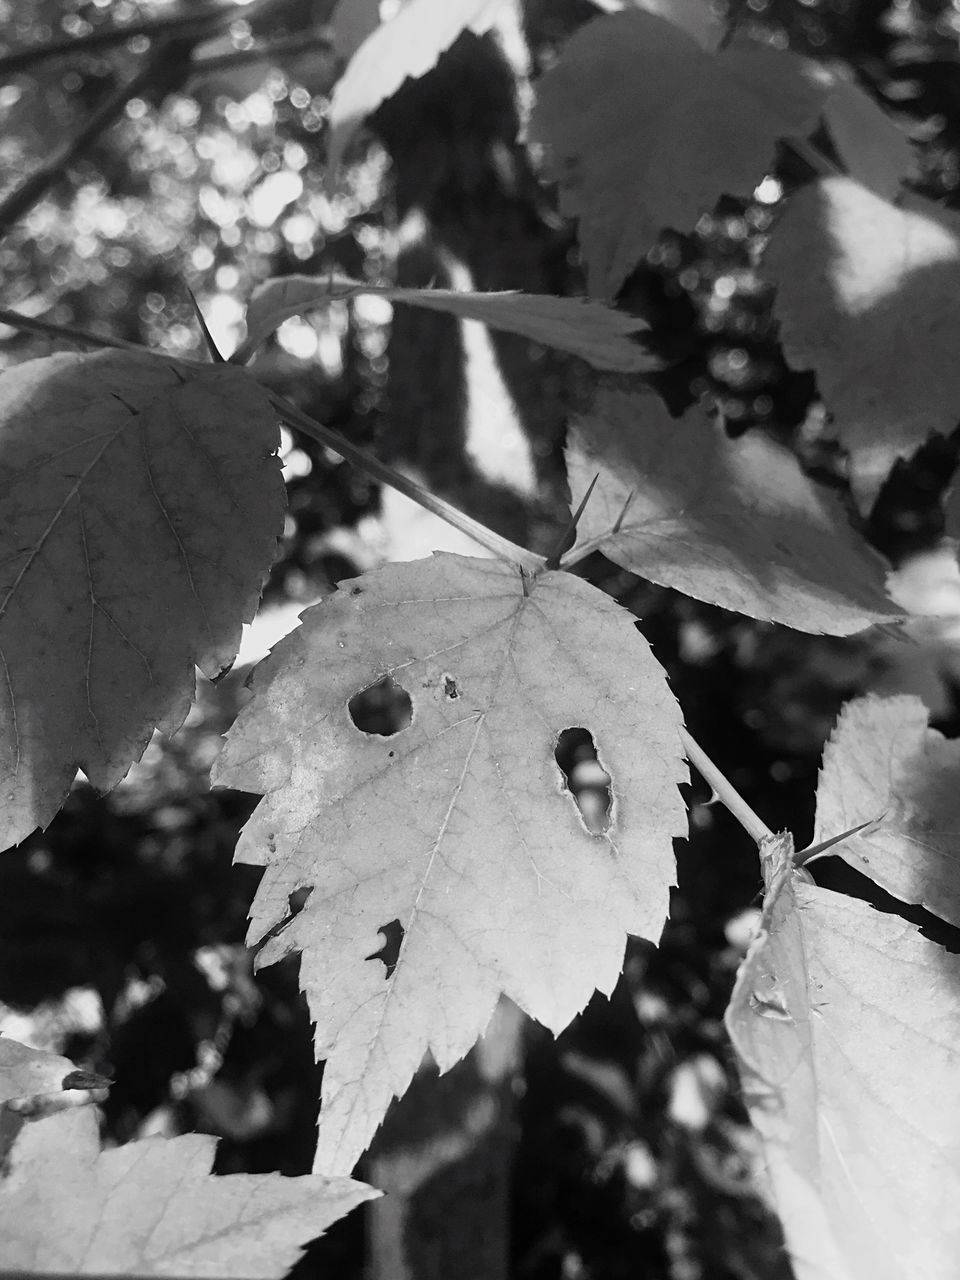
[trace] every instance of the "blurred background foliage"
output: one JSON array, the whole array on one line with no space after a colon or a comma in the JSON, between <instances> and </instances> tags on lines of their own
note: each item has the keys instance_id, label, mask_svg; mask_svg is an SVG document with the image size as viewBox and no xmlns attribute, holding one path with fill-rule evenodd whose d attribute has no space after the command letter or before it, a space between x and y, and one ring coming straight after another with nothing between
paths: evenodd
<instances>
[{"instance_id":1,"label":"blurred background foliage","mask_svg":"<svg viewBox=\"0 0 960 1280\"><path fill-rule=\"evenodd\" d=\"M0 0L0 28L9 53L155 19L177 19L158 39L142 35L42 62L0 60L0 267L5 307L195 357L201 349L188 288L225 352L240 337L244 297L267 275L335 270L380 281L563 293L583 291L576 243L521 140L531 84L575 28L601 11L588 0L525 0L521 18L490 37L463 36L434 70L383 105L355 144L337 186L325 184L323 155L329 94L340 65L329 26L333 0L264 0L221 8L143 0ZM257 798L207 789L209 765L240 701L250 660L305 604L371 564L459 543L316 444L283 436L290 509L283 550L265 591L266 619L226 681L202 687L186 727L173 741L156 740L116 793L100 799L81 780L51 828L0 859L0 1022L5 1032L67 1053L116 1080L105 1109L108 1141L194 1129L220 1134L219 1171L309 1171L319 1076L294 961L255 974L242 938L257 871L229 866L237 833ZM752 1182L756 1158L723 1032L722 1012L758 910L756 851L698 781L689 790L691 840L677 844L679 886L661 948L633 944L613 1000L596 999L558 1042L531 1025L518 1080L511 1189L512 1273L520 1280L643 1276L651 1280L776 1280L789 1275L776 1226ZM915 626L910 643L870 634L841 642L755 623L651 585L595 556L579 570L637 614L696 735L768 824L808 841L819 753L843 699L868 690L921 692L944 732L957 732L954 643L960 599L953 549L943 546L941 498L955 463L955 441L937 439L895 470L864 529L896 570L899 596L917 612L951 616ZM565 522L562 444L567 414L591 386L584 367L520 340L368 298L287 322L257 359L259 373L319 419L409 471L510 537L544 550ZM786 152L750 202L724 200L689 233L667 230L624 288L618 304L647 318L667 367L653 379L675 414L696 399L722 410L730 433L765 429L793 441L814 475L844 493L844 471L809 375L786 369L757 260L780 197L810 177L804 161ZM960 4L931 0L736 0L727 19L761 38L846 66L908 130L920 155L918 190L960 208ZM310 1251L297 1273L360 1276L363 1265L362 1216L356 1213ZM0 325L0 363L49 353L50 339ZM604 790L582 735L560 761L575 786ZM817 876L857 893L856 877L826 858ZM98 110L113 122L73 149L69 143ZM45 190L17 203L31 174L53 165Z\"/></svg>"}]
</instances>

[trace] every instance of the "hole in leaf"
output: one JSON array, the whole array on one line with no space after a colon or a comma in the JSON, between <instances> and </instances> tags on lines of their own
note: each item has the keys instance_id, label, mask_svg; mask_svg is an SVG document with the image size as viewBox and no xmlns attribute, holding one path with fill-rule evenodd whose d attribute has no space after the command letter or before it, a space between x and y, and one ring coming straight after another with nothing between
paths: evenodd
<instances>
[{"instance_id":1,"label":"hole in leaf","mask_svg":"<svg viewBox=\"0 0 960 1280\"><path fill-rule=\"evenodd\" d=\"M444 696L451 701L458 699L461 696L459 688L454 677L448 673L444 673L442 677L442 684Z\"/></svg>"},{"instance_id":2,"label":"hole in leaf","mask_svg":"<svg viewBox=\"0 0 960 1280\"><path fill-rule=\"evenodd\" d=\"M268 930L264 937L264 941L269 938L276 938L287 929L294 919L303 909L313 890L313 886L302 886L292 890L288 896L288 914Z\"/></svg>"},{"instance_id":3,"label":"hole in leaf","mask_svg":"<svg viewBox=\"0 0 960 1280\"><path fill-rule=\"evenodd\" d=\"M350 717L357 729L366 734L389 737L408 727L412 720L412 702L406 691L390 676L385 676L379 681L354 695L348 702L348 710Z\"/></svg>"},{"instance_id":4,"label":"hole in leaf","mask_svg":"<svg viewBox=\"0 0 960 1280\"><path fill-rule=\"evenodd\" d=\"M392 976L396 966L405 931L399 920L396 919L380 927L378 931L384 938L383 946L376 952L365 958L369 960L379 960L383 962L386 970L384 977L388 981Z\"/></svg>"},{"instance_id":5,"label":"hole in leaf","mask_svg":"<svg viewBox=\"0 0 960 1280\"><path fill-rule=\"evenodd\" d=\"M601 834L609 829L612 798L609 776L600 763L592 735L583 727L571 727L563 730L558 736L555 757L566 787L576 803L587 829L593 834Z\"/></svg>"}]
</instances>

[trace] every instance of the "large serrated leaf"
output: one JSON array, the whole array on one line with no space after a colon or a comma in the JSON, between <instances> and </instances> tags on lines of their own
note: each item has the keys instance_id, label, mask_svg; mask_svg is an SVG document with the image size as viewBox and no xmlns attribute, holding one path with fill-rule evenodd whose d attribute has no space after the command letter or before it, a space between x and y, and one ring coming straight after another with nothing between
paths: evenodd
<instances>
[{"instance_id":1,"label":"large serrated leaf","mask_svg":"<svg viewBox=\"0 0 960 1280\"><path fill-rule=\"evenodd\" d=\"M622 372L641 372L660 367L660 362L648 354L631 336L648 327L643 320L588 299L505 292L476 293L437 289L411 289L369 285L342 277L313 277L294 275L269 279L256 287L249 302L246 318L248 337L232 359L242 363L288 317L309 312L335 300L373 293L394 303L416 306L487 324L491 328L524 336L542 344L577 355L599 369Z\"/></svg>"},{"instance_id":2,"label":"large serrated leaf","mask_svg":"<svg viewBox=\"0 0 960 1280\"><path fill-rule=\"evenodd\" d=\"M68 1110L23 1126L13 1144L0 1185L0 1267L19 1272L198 1277L248 1277L252 1280L278 1280L297 1262L305 1245L357 1205L379 1194L362 1183L316 1176L284 1177L278 1174L214 1176L210 1172L217 1140L198 1133L170 1139L150 1138L101 1151L96 1115L91 1107Z\"/></svg>"},{"instance_id":3,"label":"large serrated leaf","mask_svg":"<svg viewBox=\"0 0 960 1280\"><path fill-rule=\"evenodd\" d=\"M920 904L960 927L960 744L928 727L929 712L919 698L907 696L884 698L869 696L846 703L825 749L817 794L815 844L835 832L869 822L866 832L846 838L834 852L904 902Z\"/></svg>"},{"instance_id":4,"label":"large serrated leaf","mask_svg":"<svg viewBox=\"0 0 960 1280\"><path fill-rule=\"evenodd\" d=\"M0 566L0 849L16 842L53 817L80 766L97 789L111 789L143 751L155 726L172 733L182 722L194 697L194 665L213 678L233 663L243 623L253 617L264 576L276 554L285 503L277 446L279 425L264 391L239 369L191 366L163 357L112 351L89 356L61 354L19 365L0 377Z\"/></svg>"},{"instance_id":5,"label":"large serrated leaf","mask_svg":"<svg viewBox=\"0 0 960 1280\"><path fill-rule=\"evenodd\" d=\"M681 832L679 712L661 671L628 613L590 585L565 573L545 572L532 579L503 563L440 554L431 560L395 565L342 585L257 669L253 698L229 733L214 781L265 795L241 836L237 859L266 867L252 910L250 941L257 942L287 918L290 893L310 886L307 904L260 952L261 964L301 950L301 979L316 1026L317 1055L326 1058L317 1165L322 1172L348 1172L371 1139L393 1096L402 1094L428 1048L443 1071L463 1056L486 1027L501 992L558 1033L598 989L609 992L618 978L627 933L659 938L674 870L670 839ZM555 760L558 735L572 727L586 727L613 782L610 826L602 835L587 830ZM349 700L385 676L397 681L412 702L412 723L390 738L361 733L350 719ZM395 968L387 977L379 958L381 930L396 920L404 932Z\"/></svg>"},{"instance_id":6,"label":"large serrated leaf","mask_svg":"<svg viewBox=\"0 0 960 1280\"><path fill-rule=\"evenodd\" d=\"M691 231L700 214L711 209L723 193L749 196L770 168L779 137L805 135L814 126L830 83L812 64L792 54L759 45L730 48L714 55L706 52L694 38L664 18L636 9L599 18L583 26L568 42L557 65L541 79L530 135L547 147L551 174L559 184L562 211L579 220L579 237L588 269L589 292L600 297L613 296L665 227Z\"/></svg>"},{"instance_id":7,"label":"large serrated leaf","mask_svg":"<svg viewBox=\"0 0 960 1280\"><path fill-rule=\"evenodd\" d=\"M759 932L740 969L725 1021L738 1055L749 1113L761 1136L769 1175L797 1280L954 1280L960 1249L960 1225L954 1208L960 1199L960 1097L957 1090L957 1044L960 1034L960 961L898 918L884 915L862 902L819 888L792 866L792 839L785 835L770 839L764 851L766 893Z\"/></svg>"},{"instance_id":8,"label":"large serrated leaf","mask_svg":"<svg viewBox=\"0 0 960 1280\"><path fill-rule=\"evenodd\" d=\"M589 413L575 420L567 445L568 474L574 509L597 473L600 478L578 523L578 545L593 544L620 565L651 580L729 609L810 632L845 635L900 613L885 595L882 560L855 534L834 496L814 486L790 451L756 431L732 441L696 407L679 420L672 419L654 393L601 388Z\"/></svg>"},{"instance_id":9,"label":"large serrated leaf","mask_svg":"<svg viewBox=\"0 0 960 1280\"><path fill-rule=\"evenodd\" d=\"M763 261L763 272L777 287L776 309L785 352L792 367L815 370L820 391L850 457L850 481L861 508L868 511L895 459L911 454L933 431L951 432L960 416L960 313L955 302L960 291L960 217L925 200L912 196L896 207L850 179L833 178L811 184L793 196L773 231Z\"/></svg>"}]
</instances>

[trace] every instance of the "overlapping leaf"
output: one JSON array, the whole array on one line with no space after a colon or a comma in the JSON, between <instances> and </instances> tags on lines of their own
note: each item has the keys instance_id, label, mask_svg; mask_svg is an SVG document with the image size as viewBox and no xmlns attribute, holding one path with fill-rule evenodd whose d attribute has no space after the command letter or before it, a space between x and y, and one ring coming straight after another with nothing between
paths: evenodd
<instances>
[{"instance_id":1,"label":"overlapping leaf","mask_svg":"<svg viewBox=\"0 0 960 1280\"><path fill-rule=\"evenodd\" d=\"M329 130L328 153L331 168L337 168L350 140L364 120L382 103L396 92L407 78L416 78L428 72L464 30L482 33L492 25L502 0L408 0L390 20L378 26L360 45L334 89L328 116Z\"/></svg>"},{"instance_id":2,"label":"overlapping leaf","mask_svg":"<svg viewBox=\"0 0 960 1280\"><path fill-rule=\"evenodd\" d=\"M916 166L915 156L908 137L871 97L851 81L838 77L824 107L824 121L847 175L867 187L883 199L894 200L899 196L902 184L915 176Z\"/></svg>"},{"instance_id":3,"label":"overlapping leaf","mask_svg":"<svg viewBox=\"0 0 960 1280\"><path fill-rule=\"evenodd\" d=\"M661 16L689 34L707 51L714 52L722 41L724 33L724 25L708 0L594 0L596 7L610 14L634 7Z\"/></svg>"},{"instance_id":4,"label":"overlapping leaf","mask_svg":"<svg viewBox=\"0 0 960 1280\"><path fill-rule=\"evenodd\" d=\"M150 1138L101 1152L96 1114L91 1107L66 1110L24 1126L14 1141L0 1186L0 1267L8 1271L194 1277L282 1277L300 1257L302 1246L377 1191L346 1178L283 1177L278 1174L214 1176L210 1173L216 1142L212 1136L196 1134L170 1139Z\"/></svg>"},{"instance_id":5,"label":"overlapping leaf","mask_svg":"<svg viewBox=\"0 0 960 1280\"><path fill-rule=\"evenodd\" d=\"M393 1096L402 1094L428 1048L443 1071L465 1054L488 1023L501 991L557 1033L582 1008L595 988L610 992L620 971L626 933L659 938L674 870L670 841L682 829L677 705L633 620L608 597L570 574L545 572L531 579L505 563L438 554L432 560L395 565L342 585L258 668L253 697L228 735L214 781L265 795L241 836L237 858L266 867L252 910L250 941L260 940L286 918L290 893L310 886L306 907L259 953L266 964L298 949L320 1057L326 1058L317 1168L348 1172L368 1143ZM554 758L559 733L571 727L586 727L612 780L612 811L607 832L594 836L585 826ZM349 699L387 675L397 682L412 701L412 723L390 738L361 733L350 719ZM395 969L388 976L380 959L380 931L394 921L404 931Z\"/></svg>"},{"instance_id":6,"label":"overlapping leaf","mask_svg":"<svg viewBox=\"0 0 960 1280\"><path fill-rule=\"evenodd\" d=\"M193 698L195 665L212 678L230 665L239 645L241 624L253 616L264 576L276 553L284 507L276 418L262 389L236 368L187 366L170 359L124 352L105 352L89 356L61 354L15 366L0 378L0 565L0 848L5 848L51 820L80 766L96 788L113 787L142 752L155 726L171 732L180 726Z\"/></svg>"},{"instance_id":7,"label":"overlapping leaf","mask_svg":"<svg viewBox=\"0 0 960 1280\"><path fill-rule=\"evenodd\" d=\"M960 1226L954 1209L960 1198L960 1098L956 1086L956 1046L960 1037L960 961L896 917L883 915L866 904L817 887L791 866L792 842L787 834L771 840L764 851L766 892L760 930L740 969L726 1022L739 1059L749 1112L763 1140L767 1166L797 1280L953 1280L960 1251Z\"/></svg>"},{"instance_id":8,"label":"overlapping leaf","mask_svg":"<svg viewBox=\"0 0 960 1280\"><path fill-rule=\"evenodd\" d=\"M928 710L917 697L868 697L847 702L825 750L817 797L816 842L834 832L877 820L867 831L844 840L835 852L904 902L921 904L956 925L960 924L960 746L927 726Z\"/></svg>"},{"instance_id":9,"label":"overlapping leaf","mask_svg":"<svg viewBox=\"0 0 960 1280\"><path fill-rule=\"evenodd\" d=\"M664 227L691 231L700 214L711 209L723 193L749 196L770 168L778 138L805 135L813 128L829 88L829 79L803 58L762 45L741 46L710 54L688 32L655 14L633 9L601 17L579 29L567 44L557 65L540 82L530 135L547 146L551 175L559 182L561 210L579 220L579 237L588 269L589 292L597 296L613 296Z\"/></svg>"},{"instance_id":10,"label":"overlapping leaf","mask_svg":"<svg viewBox=\"0 0 960 1280\"><path fill-rule=\"evenodd\" d=\"M738 612L812 632L845 635L900 612L884 594L882 561L855 534L835 497L817 489L788 450L755 431L732 441L697 408L674 421L655 394L606 388L600 390L590 413L574 422L567 448L568 472L574 509L597 473L601 476L578 524L578 542L596 545L616 563L651 580Z\"/></svg>"},{"instance_id":11,"label":"overlapping leaf","mask_svg":"<svg viewBox=\"0 0 960 1280\"><path fill-rule=\"evenodd\" d=\"M447 290L377 287L341 277L315 277L293 275L266 280L253 291L247 310L247 338L233 359L238 363L247 360L264 339L287 318L313 310L334 300L372 293L395 303L417 306L484 323L495 329L510 332L576 355L600 369L623 372L645 372L660 365L630 336L646 328L644 321L591 300L509 292L472 293Z\"/></svg>"},{"instance_id":12,"label":"overlapping leaf","mask_svg":"<svg viewBox=\"0 0 960 1280\"><path fill-rule=\"evenodd\" d=\"M809 185L793 197L774 232L764 259L764 272L778 287L776 306L786 357L795 368L815 370L818 385L850 456L850 480L861 507L868 510L895 459L911 454L933 431L952 432L960 416L960 312L955 304L960 288L960 217L914 196L896 207L850 179L833 178Z\"/></svg>"}]
</instances>

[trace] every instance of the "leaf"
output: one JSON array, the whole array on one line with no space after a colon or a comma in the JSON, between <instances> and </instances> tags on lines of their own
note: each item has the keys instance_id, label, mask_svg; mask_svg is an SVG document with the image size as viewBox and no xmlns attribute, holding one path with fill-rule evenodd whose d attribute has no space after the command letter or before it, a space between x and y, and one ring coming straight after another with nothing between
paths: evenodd
<instances>
[{"instance_id":1,"label":"leaf","mask_svg":"<svg viewBox=\"0 0 960 1280\"><path fill-rule=\"evenodd\" d=\"M919 698L907 696L884 698L869 696L846 703L825 750L818 789L815 843L826 834L873 819L882 819L866 833L845 839L834 852L902 901L920 904L957 926L960 919L960 744L927 727L928 711Z\"/></svg>"},{"instance_id":2,"label":"leaf","mask_svg":"<svg viewBox=\"0 0 960 1280\"><path fill-rule=\"evenodd\" d=\"M715 52L724 36L724 26L708 0L594 0L595 6L610 14L632 6L661 17L683 30L708 52Z\"/></svg>"},{"instance_id":3,"label":"leaf","mask_svg":"<svg viewBox=\"0 0 960 1280\"><path fill-rule=\"evenodd\" d=\"M787 360L795 369L814 369L821 393L849 456L850 480L861 510L868 511L895 459L911 455L933 431L952 432L960 415L960 312L955 304L960 288L960 217L915 196L895 208L850 179L833 178L809 185L792 197L772 234L763 262L764 273L777 287L776 310Z\"/></svg>"},{"instance_id":4,"label":"leaf","mask_svg":"<svg viewBox=\"0 0 960 1280\"><path fill-rule=\"evenodd\" d=\"M0 1183L0 1267L29 1271L198 1277L282 1277L301 1255L301 1247L359 1204L378 1195L374 1189L345 1178L329 1180L318 1176L283 1177L278 1174L214 1176L210 1173L217 1141L209 1135L193 1134L171 1139L149 1138L101 1152L97 1120L92 1108L74 1108L25 1125L14 1142L5 1179Z\"/></svg>"},{"instance_id":5,"label":"leaf","mask_svg":"<svg viewBox=\"0 0 960 1280\"><path fill-rule=\"evenodd\" d=\"M329 20L334 51L339 58L349 61L357 50L380 25L380 0L338 0Z\"/></svg>"},{"instance_id":6,"label":"leaf","mask_svg":"<svg viewBox=\"0 0 960 1280\"><path fill-rule=\"evenodd\" d=\"M255 288L247 308L248 337L232 359L241 363L287 318L324 306L332 300L349 298L362 294L375 294L394 303L413 305L484 323L495 329L518 334L545 345L572 353L601 369L634 373L660 367L660 363L630 336L647 328L645 322L626 313L587 299L524 294L516 292L471 293L436 289L409 289L367 285L344 277L316 277L293 275L269 279Z\"/></svg>"},{"instance_id":7,"label":"leaf","mask_svg":"<svg viewBox=\"0 0 960 1280\"><path fill-rule=\"evenodd\" d=\"M899 196L902 184L916 177L916 161L909 139L872 98L855 84L839 76L824 108L824 120L834 146L849 177L859 182L883 199L894 200Z\"/></svg>"},{"instance_id":8,"label":"leaf","mask_svg":"<svg viewBox=\"0 0 960 1280\"><path fill-rule=\"evenodd\" d=\"M767 1167L797 1280L953 1280L960 1251L960 1232L955 1211L960 1193L960 1103L956 1086L956 1045L960 1036L960 957L950 955L899 918L882 914L862 902L820 888L791 866L792 840L787 834L772 838L764 850L766 894L759 931L740 969L725 1021L739 1059L748 1109L762 1139Z\"/></svg>"},{"instance_id":9,"label":"leaf","mask_svg":"<svg viewBox=\"0 0 960 1280\"><path fill-rule=\"evenodd\" d=\"M68 1058L31 1048L4 1036L0 1036L0 1107L9 1101L58 1093L78 1087L91 1088L108 1082L89 1073L78 1071Z\"/></svg>"},{"instance_id":10,"label":"leaf","mask_svg":"<svg viewBox=\"0 0 960 1280\"><path fill-rule=\"evenodd\" d=\"M547 147L550 174L559 183L561 211L579 220L579 237L588 270L589 293L599 296L613 296L665 227L688 231L722 194L749 196L770 168L778 138L806 134L813 128L828 89L813 65L794 55L761 46L737 47L712 56L677 26L654 14L633 10L601 17L581 27L567 44L556 66L541 79L530 137Z\"/></svg>"},{"instance_id":11,"label":"leaf","mask_svg":"<svg viewBox=\"0 0 960 1280\"><path fill-rule=\"evenodd\" d=\"M601 477L578 525L578 548L592 543L623 568L702 600L764 620L774 621L808 632L846 635L901 612L884 594L882 562L852 530L839 503L805 476L792 452L757 431L732 440L697 407L678 420L670 418L661 400L651 392L629 392L607 387L599 390L590 413L574 420L567 444L568 473L574 509L596 473Z\"/></svg>"},{"instance_id":12,"label":"leaf","mask_svg":"<svg viewBox=\"0 0 960 1280\"><path fill-rule=\"evenodd\" d=\"M182 723L195 693L194 663L210 678L229 668L239 645L242 622L253 617L264 575L275 556L285 510L276 419L263 390L241 371L228 366L191 366L162 357L112 351L89 355L60 354L18 365L0 377L0 488L4 512L0 540L0 849L50 822L81 766L95 788L109 790L142 753L155 726L172 733Z\"/></svg>"},{"instance_id":13,"label":"leaf","mask_svg":"<svg viewBox=\"0 0 960 1280\"><path fill-rule=\"evenodd\" d=\"M360 45L334 89L328 115L329 131L328 154L330 170L335 171L342 161L346 147L364 120L397 91L407 78L418 78L434 67L439 58L466 29L481 34L492 25L502 0L408 0L392 19L379 25Z\"/></svg>"},{"instance_id":14,"label":"leaf","mask_svg":"<svg viewBox=\"0 0 960 1280\"><path fill-rule=\"evenodd\" d=\"M290 893L310 886L307 904L259 953L261 965L302 950L301 979L316 1026L316 1054L326 1059L316 1168L329 1172L351 1170L395 1096L403 1093L428 1048L443 1072L457 1062L484 1031L501 992L558 1033L598 989L610 993L620 972L626 933L659 938L674 870L670 839L681 831L679 713L661 670L628 614L597 589L564 572L544 572L532 579L506 563L441 554L429 560L391 566L339 586L257 669L253 698L237 718L214 773L215 782L265 795L241 836L236 859L266 868L254 903L249 939L254 944L287 917ZM562 729L586 727L612 780L612 814L606 833L590 834L566 786L553 754ZM390 738L360 732L350 718L349 700L385 677L396 680L412 703L412 722ZM395 970L383 969L380 932L396 921L403 933Z\"/></svg>"}]
</instances>

